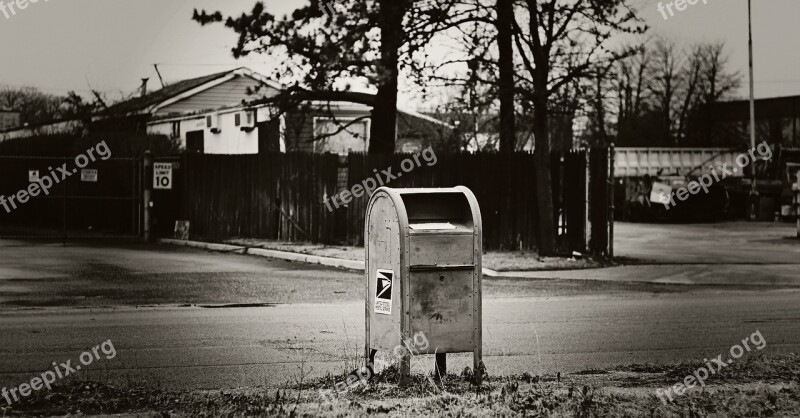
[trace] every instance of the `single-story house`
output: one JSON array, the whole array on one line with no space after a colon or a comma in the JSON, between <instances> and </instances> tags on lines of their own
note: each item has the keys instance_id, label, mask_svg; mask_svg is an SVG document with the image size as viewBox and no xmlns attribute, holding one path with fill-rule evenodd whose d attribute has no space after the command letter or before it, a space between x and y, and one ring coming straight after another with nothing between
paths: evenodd
<instances>
[{"instance_id":1,"label":"single-story house","mask_svg":"<svg viewBox=\"0 0 800 418\"><path fill-rule=\"evenodd\" d=\"M260 152L291 151L346 153L368 151L370 135L370 106L346 101L305 101L291 109L281 112L271 103L253 104L258 99L270 99L281 93L284 87L245 67L233 70L173 83L159 90L147 93L145 83L141 96L110 106L104 114L93 117L91 123L95 129L134 131L165 135L179 142L188 152L212 154L255 154ZM449 134L452 128L445 123L418 113L400 110L398 114L398 136L395 149L402 152L414 152ZM76 128L66 120L57 124L0 132L0 139L29 136L37 132L53 133Z\"/></svg>"}]
</instances>

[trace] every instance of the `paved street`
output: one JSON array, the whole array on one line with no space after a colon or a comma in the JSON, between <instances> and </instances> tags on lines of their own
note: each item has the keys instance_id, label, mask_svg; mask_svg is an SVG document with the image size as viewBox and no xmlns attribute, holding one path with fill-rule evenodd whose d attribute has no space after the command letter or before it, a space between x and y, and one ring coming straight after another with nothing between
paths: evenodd
<instances>
[{"instance_id":1,"label":"paved street","mask_svg":"<svg viewBox=\"0 0 800 418\"><path fill-rule=\"evenodd\" d=\"M787 224L734 222L736 223L678 225L656 225L621 223L615 224L615 255L622 258L622 266L588 272L578 270L566 271L516 273L509 276L544 279L562 279L660 283L726 286L800 286L800 240L792 239L796 234L795 226Z\"/></svg>"},{"instance_id":2,"label":"paved street","mask_svg":"<svg viewBox=\"0 0 800 418\"><path fill-rule=\"evenodd\" d=\"M166 388L218 388L260 385L275 387L300 379L353 370L363 345L362 275L353 272L245 256L159 246L109 244L61 245L4 241L0 245L0 386L22 382L47 369L52 361L76 360L79 353L111 338L118 357L94 363L89 372L95 378L112 381L157 383ZM566 272L539 272L542 278L508 278L484 280L484 350L489 373L502 374L569 372L633 363L695 361L721 354L758 329L768 341L764 354L800 351L800 290L793 258L798 246L769 239L786 233L785 227L770 231L762 240L773 249L771 254L735 254L738 246L714 247L713 252L729 252L732 257L712 265L699 254L703 247L687 248L690 264L675 264L682 242L644 240L634 246L636 226L623 226L618 251L661 245L663 253L644 248L646 254L664 254L665 259L634 266ZM454 371L472 363L469 356L453 355L450 364ZM418 372L432 368L432 358L422 358L413 369ZM759 260L784 263L767 268ZM642 226L645 231L658 232L658 227ZM721 230L719 235L735 236L735 232ZM682 273L664 280L670 270Z\"/></svg>"},{"instance_id":3,"label":"paved street","mask_svg":"<svg viewBox=\"0 0 800 418\"><path fill-rule=\"evenodd\" d=\"M358 303L281 305L274 307L227 309L161 308L42 311L17 311L0 313L0 333L4 338L0 353L0 385L26 380L46 369L52 361L76 360L81 352L111 338L118 356L92 365L103 371L93 376L112 380L157 383L169 388L220 388L256 385L278 386L299 378L302 365L312 378L350 370L363 345L363 305ZM489 373L506 374L579 371L619 364L697 360L721 354L758 329L769 343L763 353L797 352L800 348L800 294L796 291L773 291L762 294L705 291L697 293L627 297L580 297L492 299L485 302L484 347ZM453 370L460 370L472 360L468 356L449 362ZM415 363L416 372L432 368L432 357Z\"/></svg>"}]
</instances>

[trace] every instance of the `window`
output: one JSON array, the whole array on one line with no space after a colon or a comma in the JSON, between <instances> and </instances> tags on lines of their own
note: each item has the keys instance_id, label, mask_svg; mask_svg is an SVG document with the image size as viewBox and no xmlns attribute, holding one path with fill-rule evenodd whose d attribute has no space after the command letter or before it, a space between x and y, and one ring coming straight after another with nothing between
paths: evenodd
<instances>
[{"instance_id":1,"label":"window","mask_svg":"<svg viewBox=\"0 0 800 418\"><path fill-rule=\"evenodd\" d=\"M236 113L235 116L235 126L238 127L241 125L241 115L240 113Z\"/></svg>"},{"instance_id":2,"label":"window","mask_svg":"<svg viewBox=\"0 0 800 418\"><path fill-rule=\"evenodd\" d=\"M172 122L171 137L173 139L180 138L181 136L181 132L180 127L181 121L176 121L178 122Z\"/></svg>"},{"instance_id":3,"label":"window","mask_svg":"<svg viewBox=\"0 0 800 418\"><path fill-rule=\"evenodd\" d=\"M314 151L318 153L335 153L341 155L346 155L351 152L367 152L368 148L369 126L369 120L367 119L356 121L352 118L346 119L339 118L335 119L329 118L315 118L314 123Z\"/></svg>"}]
</instances>

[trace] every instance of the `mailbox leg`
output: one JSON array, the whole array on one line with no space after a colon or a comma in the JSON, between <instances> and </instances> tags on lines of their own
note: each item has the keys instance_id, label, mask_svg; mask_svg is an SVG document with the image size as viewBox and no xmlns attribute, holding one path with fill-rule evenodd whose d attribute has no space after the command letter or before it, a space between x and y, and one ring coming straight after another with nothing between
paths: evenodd
<instances>
[{"instance_id":1,"label":"mailbox leg","mask_svg":"<svg viewBox=\"0 0 800 418\"><path fill-rule=\"evenodd\" d=\"M473 367L474 375L474 380L476 385L480 386L482 383L482 379L485 367L482 361L482 354L480 349L476 349L473 354L474 358L474 369Z\"/></svg>"},{"instance_id":2,"label":"mailbox leg","mask_svg":"<svg viewBox=\"0 0 800 418\"><path fill-rule=\"evenodd\" d=\"M444 377L447 373L447 368L446 353L436 353L436 368L435 372L437 377Z\"/></svg>"},{"instance_id":3,"label":"mailbox leg","mask_svg":"<svg viewBox=\"0 0 800 418\"><path fill-rule=\"evenodd\" d=\"M374 366L375 356L378 350L374 349L370 349L369 352L367 360L367 364L371 369L374 373L375 371L375 364Z\"/></svg>"},{"instance_id":4,"label":"mailbox leg","mask_svg":"<svg viewBox=\"0 0 800 418\"><path fill-rule=\"evenodd\" d=\"M400 363L400 386L403 387L407 386L411 383L410 374L411 364L410 366L411 359L411 355L406 350L406 354L401 358Z\"/></svg>"}]
</instances>

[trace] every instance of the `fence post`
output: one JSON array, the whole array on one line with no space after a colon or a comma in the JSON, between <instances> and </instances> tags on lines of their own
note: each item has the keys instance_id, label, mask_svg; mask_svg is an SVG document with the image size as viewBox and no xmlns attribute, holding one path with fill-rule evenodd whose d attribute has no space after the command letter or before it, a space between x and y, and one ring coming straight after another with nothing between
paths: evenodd
<instances>
[{"instance_id":1,"label":"fence post","mask_svg":"<svg viewBox=\"0 0 800 418\"><path fill-rule=\"evenodd\" d=\"M152 229L152 204L151 200L153 181L152 182L153 166L153 157L149 149L144 152L143 165L143 217L144 238L145 242L151 242L153 238Z\"/></svg>"},{"instance_id":2,"label":"fence post","mask_svg":"<svg viewBox=\"0 0 800 418\"><path fill-rule=\"evenodd\" d=\"M797 237L800 238L800 170L798 170L796 174L797 179L797 183L793 187L795 191L795 201L794 201L796 212L795 212L797 219L796 218L797 230Z\"/></svg>"},{"instance_id":3,"label":"fence post","mask_svg":"<svg viewBox=\"0 0 800 418\"><path fill-rule=\"evenodd\" d=\"M66 246L68 238L67 209L68 194L67 187L67 183L65 180L63 185L62 206L62 246ZM65 156L64 161L64 166L66 166L68 160Z\"/></svg>"},{"instance_id":4,"label":"fence post","mask_svg":"<svg viewBox=\"0 0 800 418\"><path fill-rule=\"evenodd\" d=\"M615 187L615 145L611 142L609 149L609 175L608 179L609 189L609 207L608 222L609 226L608 243L608 248L609 258L613 259L614 255L614 217L615 203L614 201L615 195L614 191Z\"/></svg>"},{"instance_id":5,"label":"fence post","mask_svg":"<svg viewBox=\"0 0 800 418\"><path fill-rule=\"evenodd\" d=\"M591 147L587 146L585 149L585 166L584 181L585 213L584 220L585 224L584 233L584 251L588 254L592 253L590 238L591 234L592 222L591 223L592 217L590 200L591 192L591 162L590 157Z\"/></svg>"}]
</instances>

